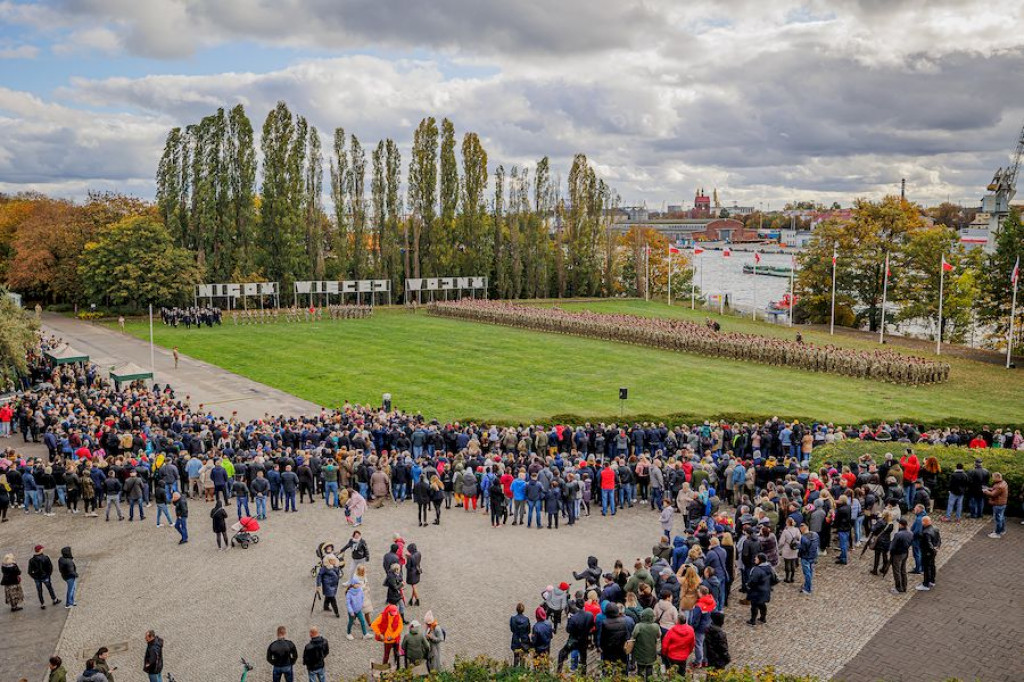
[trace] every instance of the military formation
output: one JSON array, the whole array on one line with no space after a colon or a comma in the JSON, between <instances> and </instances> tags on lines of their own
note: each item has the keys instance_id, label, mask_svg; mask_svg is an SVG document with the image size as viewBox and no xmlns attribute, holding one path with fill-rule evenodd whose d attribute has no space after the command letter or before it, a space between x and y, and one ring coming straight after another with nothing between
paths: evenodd
<instances>
[{"instance_id":1,"label":"military formation","mask_svg":"<svg viewBox=\"0 0 1024 682\"><path fill-rule=\"evenodd\" d=\"M182 325L187 328L220 325L222 321L222 309L212 306L192 306L183 308L176 307L170 308L161 308L160 314L164 324L169 326L176 327Z\"/></svg>"},{"instance_id":2,"label":"military formation","mask_svg":"<svg viewBox=\"0 0 1024 682\"><path fill-rule=\"evenodd\" d=\"M348 305L333 305L325 307L312 307L304 308L294 307L279 309L268 309L236 310L231 313L232 320L235 325L247 325L305 322L309 323L325 320L362 319L370 317L373 311L372 306Z\"/></svg>"},{"instance_id":3,"label":"military formation","mask_svg":"<svg viewBox=\"0 0 1024 682\"><path fill-rule=\"evenodd\" d=\"M568 311L560 309L525 306L499 301L465 299L457 302L436 302L428 305L428 313L437 316L629 343L655 348L796 368L908 385L939 383L948 380L950 365L944 363L885 349L870 351L815 344L734 332L722 332L719 327L684 320Z\"/></svg>"}]
</instances>

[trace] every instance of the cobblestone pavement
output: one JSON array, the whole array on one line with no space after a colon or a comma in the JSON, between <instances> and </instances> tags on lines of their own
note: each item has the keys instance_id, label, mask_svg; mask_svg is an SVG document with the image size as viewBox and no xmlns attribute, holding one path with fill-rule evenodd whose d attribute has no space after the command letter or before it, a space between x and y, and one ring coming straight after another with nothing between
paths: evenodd
<instances>
[{"instance_id":1,"label":"cobblestone pavement","mask_svg":"<svg viewBox=\"0 0 1024 682\"><path fill-rule=\"evenodd\" d=\"M904 682L929 682L949 678L985 682L1018 682L1024 678L1024 593L1021 587L1020 559L1024 554L1024 527L1011 518L1006 536L999 540L989 539L984 532L976 535L937 573L937 587L934 591L917 595L871 639L865 647L837 674L836 679L846 682L873 682L882 678Z\"/></svg>"},{"instance_id":2,"label":"cobblestone pavement","mask_svg":"<svg viewBox=\"0 0 1024 682\"><path fill-rule=\"evenodd\" d=\"M234 410L244 420L263 417L267 413L288 415L317 414L321 410L318 405L212 365L184 355L180 356L179 368L175 370L171 350L157 346L154 351L155 365L155 381L161 384L170 383L180 398L189 395L193 406L203 404L218 414L229 417ZM117 362L130 361L144 368L150 367L150 348L147 342L98 324L84 322L54 313L44 313L42 320L44 330L62 337L78 350L88 353L92 362L104 369ZM209 330L198 330L194 333L202 334ZM158 317L153 324L162 324Z\"/></svg>"},{"instance_id":3,"label":"cobblestone pavement","mask_svg":"<svg viewBox=\"0 0 1024 682\"><path fill-rule=\"evenodd\" d=\"M79 588L79 606L72 611L56 648L76 674L99 645L115 649L114 662L125 671L140 671L145 629L153 628L165 639L166 668L181 682L234 678L239 655L259 664L249 680L263 682L271 677L263 657L277 625L284 624L301 651L310 625L317 625L333 646L328 671L350 677L368 672L369 662L383 653L378 642L344 639L345 620L309 610L314 591L309 572L315 562L314 547L323 540L343 541L350 533L340 512L325 509L322 503L302 505L298 514L273 513L263 525L260 544L247 550L216 551L206 502L190 504L190 543L179 547L173 528L155 528L155 509L148 509L145 523L71 517L40 518L17 513L0 538L0 553L16 549L22 559L38 541L55 552L70 543L83 570ZM362 528L371 548L371 598L377 611L384 603L380 562L393 532L399 532L423 552L422 607L409 607L407 617L420 619L431 608L449 633L443 656L449 666L456 654L508 656L508 618L519 600L532 612L544 586L569 579L594 552L606 570L620 557L629 567L636 557L648 554L658 532L655 514L629 508L613 518L585 517L577 527L555 530L508 527L491 529L483 512L445 511L441 527L414 527L415 507L407 503L369 511ZM840 568L829 557L821 562L813 598L797 594L798 586L780 584L771 603L768 625L753 629L741 624L747 609L737 603L729 608L727 625L735 664L773 665L790 672L831 676L840 670L911 597L891 597L888 582L867 574L867 557ZM5 639L0 644L0 679L35 678L45 665L45 653ZM18 614L0 614L0 633L13 626L53 641L60 626L30 608ZM959 530L945 527L942 565L981 525L965 523ZM565 636L559 632L554 645L561 646Z\"/></svg>"}]
</instances>

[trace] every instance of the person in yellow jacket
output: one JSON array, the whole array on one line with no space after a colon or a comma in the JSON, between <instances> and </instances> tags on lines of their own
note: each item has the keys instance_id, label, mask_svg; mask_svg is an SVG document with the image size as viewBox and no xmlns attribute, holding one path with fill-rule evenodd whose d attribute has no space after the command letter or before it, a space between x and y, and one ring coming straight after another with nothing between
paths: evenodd
<instances>
[{"instance_id":1,"label":"person in yellow jacket","mask_svg":"<svg viewBox=\"0 0 1024 682\"><path fill-rule=\"evenodd\" d=\"M371 624L371 628L375 634L375 640L384 642L384 653L382 663L387 663L394 652L395 665L398 669L400 661L400 643L404 625L402 617L396 605L389 604Z\"/></svg>"}]
</instances>

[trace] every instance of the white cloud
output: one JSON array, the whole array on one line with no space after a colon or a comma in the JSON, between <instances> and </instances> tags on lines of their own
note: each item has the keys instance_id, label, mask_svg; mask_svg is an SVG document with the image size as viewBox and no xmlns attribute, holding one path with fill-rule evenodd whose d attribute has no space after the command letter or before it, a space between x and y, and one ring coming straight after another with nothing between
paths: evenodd
<instances>
[{"instance_id":1,"label":"white cloud","mask_svg":"<svg viewBox=\"0 0 1024 682\"><path fill-rule=\"evenodd\" d=\"M724 201L744 203L818 197L843 200L890 191L906 176L913 196L923 201L978 196L996 166L1003 165L1024 114L1017 75L1024 72L1024 35L1005 28L1024 24L1024 0L932 0L836 2L825 0L697 0L693 2L581 0L486 3L470 0L411 3L394 0L291 0L266 4L239 0L55 0L31 5L0 0L0 20L44 31L55 25L55 53L116 53L175 60L217 45L246 43L316 49L330 55L265 72L74 79L54 94L61 107L43 102L45 126L21 113L2 120L7 134L0 138L0 187L29 182L67 186L66 175L150 187L165 129L195 121L219 107L244 102L257 130L275 101L282 99L328 134L337 125L360 136L366 147L387 136L406 146L420 117L451 117L459 132L478 131L494 164L531 164L547 153L565 174L574 152L586 152L627 201L686 201L696 186L721 186ZM29 162L33 174L2 159L18 156L28 141L54 153ZM110 157L76 151L119 134L127 137L124 147ZM0 109L6 109L18 93L0 91ZM351 50L364 48L380 56L352 56ZM90 109L138 113L93 115Z\"/></svg>"},{"instance_id":2,"label":"white cloud","mask_svg":"<svg viewBox=\"0 0 1024 682\"><path fill-rule=\"evenodd\" d=\"M19 45L15 46L0 46L0 59L33 59L37 57L39 53L39 49L33 45Z\"/></svg>"}]
</instances>

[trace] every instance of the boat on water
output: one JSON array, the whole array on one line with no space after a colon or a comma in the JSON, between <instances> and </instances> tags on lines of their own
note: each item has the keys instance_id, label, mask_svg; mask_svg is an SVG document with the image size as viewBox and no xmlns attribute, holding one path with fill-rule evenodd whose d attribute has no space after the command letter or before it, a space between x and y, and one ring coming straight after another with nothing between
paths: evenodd
<instances>
[{"instance_id":1,"label":"boat on water","mask_svg":"<svg viewBox=\"0 0 1024 682\"><path fill-rule=\"evenodd\" d=\"M791 298L787 292L780 300L769 302L768 309L772 311L788 311L799 299L799 297L795 297Z\"/></svg>"},{"instance_id":2,"label":"boat on water","mask_svg":"<svg viewBox=\"0 0 1024 682\"><path fill-rule=\"evenodd\" d=\"M756 268L756 274L759 275L789 278L793 273L792 267L788 266L758 265ZM755 265L747 263L743 265L743 274L755 274Z\"/></svg>"}]
</instances>

